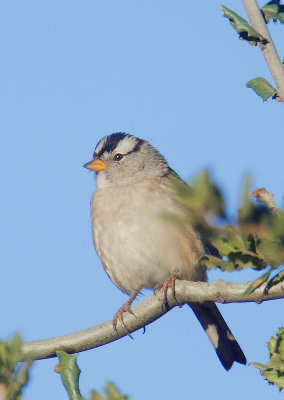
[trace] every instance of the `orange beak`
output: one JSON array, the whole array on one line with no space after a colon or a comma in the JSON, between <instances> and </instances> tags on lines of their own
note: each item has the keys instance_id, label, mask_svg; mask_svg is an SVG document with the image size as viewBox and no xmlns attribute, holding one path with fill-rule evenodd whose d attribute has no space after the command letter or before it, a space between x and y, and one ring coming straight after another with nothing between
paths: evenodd
<instances>
[{"instance_id":1,"label":"orange beak","mask_svg":"<svg viewBox=\"0 0 284 400\"><path fill-rule=\"evenodd\" d=\"M110 165L108 164L107 164L103 161L97 157L94 158L94 159L84 165L84 167L90 170L97 172L104 169Z\"/></svg>"}]
</instances>

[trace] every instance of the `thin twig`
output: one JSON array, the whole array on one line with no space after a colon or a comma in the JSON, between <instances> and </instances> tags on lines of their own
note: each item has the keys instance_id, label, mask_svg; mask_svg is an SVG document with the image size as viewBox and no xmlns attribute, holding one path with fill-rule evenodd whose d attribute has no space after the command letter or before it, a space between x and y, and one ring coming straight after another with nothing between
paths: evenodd
<instances>
[{"instance_id":1,"label":"thin twig","mask_svg":"<svg viewBox=\"0 0 284 400\"><path fill-rule=\"evenodd\" d=\"M275 203L273 198L273 194L269 192L267 192L265 188L258 188L251 194L258 200L256 201L261 202L267 206L267 207L272 213L277 214L281 211L280 210Z\"/></svg>"},{"instance_id":2,"label":"thin twig","mask_svg":"<svg viewBox=\"0 0 284 400\"><path fill-rule=\"evenodd\" d=\"M180 305L190 302L201 302L211 301L225 303L250 302L260 303L268 300L284 298L284 288L282 282L274 286L270 289L268 294L263 294L263 286L257 289L252 293L248 294L244 294L250 283L242 284L231 283L220 280L212 283L198 282L176 281L175 290L175 295L177 300ZM57 350L61 350L71 353L75 353L87 350L101 346L119 339L127 335L123 327L119 324L116 332L113 328L112 319L106 322L83 331L78 332L63 336L24 343L22 347L22 361L30 358L39 359L55 357ZM130 333L142 328L159 318L172 308L176 306L176 302L169 292L167 297L169 307L166 311L163 305L163 290L159 290L155 295L150 296L132 308L133 314L125 313L124 320Z\"/></svg>"},{"instance_id":3,"label":"thin twig","mask_svg":"<svg viewBox=\"0 0 284 400\"><path fill-rule=\"evenodd\" d=\"M258 5L256 0L243 0L243 4L245 8L250 21L253 28L268 40L268 43L260 46L264 57L269 68L276 85L282 102L284 103L284 69L281 62L276 49L273 42L264 19L261 13Z\"/></svg>"}]
</instances>

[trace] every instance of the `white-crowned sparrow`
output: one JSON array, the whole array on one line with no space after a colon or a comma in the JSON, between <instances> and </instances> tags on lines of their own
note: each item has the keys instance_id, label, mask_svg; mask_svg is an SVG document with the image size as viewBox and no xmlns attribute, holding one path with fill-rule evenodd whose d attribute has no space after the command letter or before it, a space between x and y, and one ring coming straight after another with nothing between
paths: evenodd
<instances>
[{"instance_id":1,"label":"white-crowned sparrow","mask_svg":"<svg viewBox=\"0 0 284 400\"><path fill-rule=\"evenodd\" d=\"M97 144L93 158L85 167L96 172L97 186L91 201L91 217L94 245L106 272L115 285L124 292L132 296L123 311L127 310L136 295L144 288L154 289L156 285L170 277L187 280L206 281L206 269L198 260L205 250L200 239L190 226L181 228L161 216L163 212L172 212L176 214L184 215L173 184L173 179L180 179L167 163L164 157L146 141L124 133L115 133L105 137ZM235 361L246 365L246 358L215 304L209 302L204 304L194 303L189 304L211 341L222 364L227 371Z\"/></svg>"}]
</instances>

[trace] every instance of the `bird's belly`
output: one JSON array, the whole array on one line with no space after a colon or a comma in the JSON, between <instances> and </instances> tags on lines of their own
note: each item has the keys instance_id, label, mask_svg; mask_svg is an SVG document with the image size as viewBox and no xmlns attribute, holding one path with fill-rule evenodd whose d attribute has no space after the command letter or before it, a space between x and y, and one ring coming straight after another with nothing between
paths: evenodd
<instances>
[{"instance_id":1,"label":"bird's belly","mask_svg":"<svg viewBox=\"0 0 284 400\"><path fill-rule=\"evenodd\" d=\"M146 193L137 196L135 187L123 188L123 196L119 193L112 192L111 195L103 191L96 192L92 199L92 227L94 244L101 261L107 273L116 286L126 293L130 293L144 287L149 288L154 288L156 284L167 278L170 274L175 273L182 279L193 280L206 280L205 268L200 266L199 258L203 252L202 244L197 236L190 227L181 227L174 224L163 216L164 212L177 212L169 195L145 187Z\"/></svg>"},{"instance_id":2,"label":"bird's belly","mask_svg":"<svg viewBox=\"0 0 284 400\"><path fill-rule=\"evenodd\" d=\"M153 255L149 246L149 242L150 238L145 237L145 232L139 230L138 227L128 226L118 222L114 230L103 230L98 224L94 225L93 233L95 246L99 256L108 275L115 285L125 292L130 293L142 289L143 287L153 289L156 284L166 279L169 273Z\"/></svg>"}]
</instances>

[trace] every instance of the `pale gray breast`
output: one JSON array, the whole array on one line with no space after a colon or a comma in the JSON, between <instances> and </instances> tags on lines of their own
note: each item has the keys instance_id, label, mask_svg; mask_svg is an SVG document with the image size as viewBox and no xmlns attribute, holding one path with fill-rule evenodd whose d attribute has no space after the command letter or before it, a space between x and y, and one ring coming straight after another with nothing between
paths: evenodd
<instances>
[{"instance_id":1,"label":"pale gray breast","mask_svg":"<svg viewBox=\"0 0 284 400\"><path fill-rule=\"evenodd\" d=\"M118 186L111 188L96 190L92 200L92 224L94 244L104 267L111 280L123 291L129 293L144 287L152 288L159 282L163 280L171 273L177 272L181 278L191 280L205 280L205 270L199 264L198 260L203 251L200 241L190 228L180 228L168 221L162 214L166 212L179 212L174 192L167 179L159 178L151 178L130 186Z\"/></svg>"}]
</instances>

